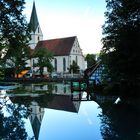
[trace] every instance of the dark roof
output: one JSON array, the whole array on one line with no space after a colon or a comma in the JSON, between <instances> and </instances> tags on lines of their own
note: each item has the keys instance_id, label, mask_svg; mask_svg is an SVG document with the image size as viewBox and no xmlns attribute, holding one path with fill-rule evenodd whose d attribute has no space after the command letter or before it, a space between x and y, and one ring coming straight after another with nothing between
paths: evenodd
<instances>
[{"instance_id":1,"label":"dark roof","mask_svg":"<svg viewBox=\"0 0 140 140\"><path fill-rule=\"evenodd\" d=\"M18 103L23 104L28 107L31 103L32 101L37 102L41 109L42 108L47 108L51 109L62 110L64 111L77 113L79 111L80 103L77 102L77 103L76 107L73 101L72 101L70 96L69 95L65 95L51 94L44 94L38 97L31 97L30 95L24 96L21 97L21 96L10 97L10 100L14 103ZM37 125L39 129L39 123L40 122L36 122L36 123L36 127ZM38 125L37 124L38 123Z\"/></svg>"},{"instance_id":2,"label":"dark roof","mask_svg":"<svg viewBox=\"0 0 140 140\"><path fill-rule=\"evenodd\" d=\"M72 47L74 43L76 36L72 36L74 37L61 38L48 40L39 41L35 49L35 50L41 48L45 48L49 50L49 51L53 53L54 56L64 56L69 55Z\"/></svg>"},{"instance_id":3,"label":"dark roof","mask_svg":"<svg viewBox=\"0 0 140 140\"><path fill-rule=\"evenodd\" d=\"M41 124L37 117L36 115L33 121L32 126L34 134L36 140L38 140L40 129Z\"/></svg>"},{"instance_id":4,"label":"dark roof","mask_svg":"<svg viewBox=\"0 0 140 140\"><path fill-rule=\"evenodd\" d=\"M98 62L94 64L90 67L85 70L84 73L85 77L90 77L96 70L100 65L101 63L101 61L98 61Z\"/></svg>"},{"instance_id":5,"label":"dark roof","mask_svg":"<svg viewBox=\"0 0 140 140\"><path fill-rule=\"evenodd\" d=\"M35 3L34 1L31 15L29 26L30 24L31 31L35 32L39 24L36 10Z\"/></svg>"}]
</instances>

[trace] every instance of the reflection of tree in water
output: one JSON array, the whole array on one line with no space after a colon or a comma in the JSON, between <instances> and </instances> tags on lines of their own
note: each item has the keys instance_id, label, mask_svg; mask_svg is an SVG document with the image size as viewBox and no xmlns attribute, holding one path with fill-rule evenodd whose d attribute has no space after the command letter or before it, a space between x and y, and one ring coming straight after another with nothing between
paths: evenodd
<instances>
[{"instance_id":1,"label":"reflection of tree in water","mask_svg":"<svg viewBox=\"0 0 140 140\"><path fill-rule=\"evenodd\" d=\"M112 107L108 109L105 107L102 108L103 110L102 114L100 114L101 122L102 122L101 129L101 133L104 140L140 140L140 110L131 105L120 103L118 104L112 105Z\"/></svg>"},{"instance_id":2,"label":"reflection of tree in water","mask_svg":"<svg viewBox=\"0 0 140 140\"><path fill-rule=\"evenodd\" d=\"M28 138L28 137L27 133L24 127L25 127L24 123L23 118L27 118L28 114L27 113L27 109L23 106L16 105L10 104L4 104L4 106L6 109L8 113L8 114L6 117L4 114L1 107L0 112L0 139L13 140L21 140L32 139L32 138Z\"/></svg>"}]
</instances>

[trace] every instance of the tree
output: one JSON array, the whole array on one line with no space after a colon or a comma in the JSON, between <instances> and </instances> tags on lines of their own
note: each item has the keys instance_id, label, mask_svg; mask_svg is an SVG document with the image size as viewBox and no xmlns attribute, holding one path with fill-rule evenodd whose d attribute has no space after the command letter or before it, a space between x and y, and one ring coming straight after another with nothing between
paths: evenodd
<instances>
[{"instance_id":1,"label":"tree","mask_svg":"<svg viewBox=\"0 0 140 140\"><path fill-rule=\"evenodd\" d=\"M43 77L44 67L47 67L47 71L50 72L54 71L53 70L53 67L51 63L51 62L53 58L53 57L52 53L47 50L48 49L42 48L40 48L36 50L35 51L33 55L33 58L37 59L36 60L34 64L34 67L39 67L39 69L41 77Z\"/></svg>"},{"instance_id":2,"label":"tree","mask_svg":"<svg viewBox=\"0 0 140 140\"><path fill-rule=\"evenodd\" d=\"M18 78L18 76L21 72L22 71L28 68L26 68L27 64L27 60L29 60L30 54L30 48L28 47L21 47L23 48L18 48L18 54L17 52L13 52L11 56L10 55L8 51L5 57L7 57L8 54L8 59L7 59L3 62L6 62L6 67L8 67L13 68L17 78Z\"/></svg>"},{"instance_id":3,"label":"tree","mask_svg":"<svg viewBox=\"0 0 140 140\"><path fill-rule=\"evenodd\" d=\"M74 60L70 66L69 71L71 73L79 73L79 69L80 69L76 62Z\"/></svg>"},{"instance_id":4,"label":"tree","mask_svg":"<svg viewBox=\"0 0 140 140\"><path fill-rule=\"evenodd\" d=\"M112 81L121 83L122 79L123 80L127 81L127 84L130 85L135 84L133 85L140 83L140 43L139 39L140 35L140 1L138 0L106 0L107 4L107 12L105 12L106 21L103 27L103 34L104 36L102 40L103 44L102 52L104 60L103 60L106 65L107 65L109 74L112 80Z\"/></svg>"},{"instance_id":5,"label":"tree","mask_svg":"<svg viewBox=\"0 0 140 140\"><path fill-rule=\"evenodd\" d=\"M27 47L28 42L30 38L29 28L24 16L22 14L24 8L25 0L19 0L11 1L1 0L0 3L0 42L0 54L1 64L6 64L5 67L7 67L7 62L8 64L11 60L12 62L15 69L17 68L17 62L19 62L19 56L20 58L20 59L23 58L24 50L26 50L23 48ZM24 64L23 62L22 66Z\"/></svg>"},{"instance_id":6,"label":"tree","mask_svg":"<svg viewBox=\"0 0 140 140\"><path fill-rule=\"evenodd\" d=\"M26 131L25 127L25 123L23 119L27 119L28 115L27 108L26 108L22 105L16 105L7 103L6 99L1 103L1 107L5 107L5 112L9 114L7 115L6 116L4 112L3 114L2 108L0 108L0 129L1 127L0 135L0 139L24 139L24 140L28 138L29 138Z\"/></svg>"},{"instance_id":7,"label":"tree","mask_svg":"<svg viewBox=\"0 0 140 140\"><path fill-rule=\"evenodd\" d=\"M94 54L87 54L85 58L85 59L87 62L87 66L88 68L95 64L96 62L96 55Z\"/></svg>"}]
</instances>

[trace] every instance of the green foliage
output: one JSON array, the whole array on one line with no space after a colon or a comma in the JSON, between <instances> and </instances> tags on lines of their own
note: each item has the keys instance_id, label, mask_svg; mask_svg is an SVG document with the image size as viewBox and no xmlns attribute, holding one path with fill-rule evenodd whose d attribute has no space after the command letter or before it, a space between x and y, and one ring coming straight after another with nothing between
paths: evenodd
<instances>
[{"instance_id":1,"label":"green foliage","mask_svg":"<svg viewBox=\"0 0 140 140\"><path fill-rule=\"evenodd\" d=\"M79 73L79 69L80 69L76 62L74 60L73 62L70 66L69 71L71 73Z\"/></svg>"},{"instance_id":2,"label":"green foliage","mask_svg":"<svg viewBox=\"0 0 140 140\"><path fill-rule=\"evenodd\" d=\"M27 57L27 55L25 55L25 47L27 47L30 36L29 30L28 29L28 25L26 21L24 16L22 14L24 8L25 0L8 1L2 0L0 2L0 34L0 58L2 63L0 65L5 64L5 68L10 66L15 68L15 71L19 72L20 71L16 69L18 68L18 69L25 66L25 62L27 59L23 57Z\"/></svg>"},{"instance_id":3,"label":"green foliage","mask_svg":"<svg viewBox=\"0 0 140 140\"><path fill-rule=\"evenodd\" d=\"M4 77L4 69L2 68L0 68L0 79L1 81Z\"/></svg>"},{"instance_id":4,"label":"green foliage","mask_svg":"<svg viewBox=\"0 0 140 140\"><path fill-rule=\"evenodd\" d=\"M85 59L87 62L87 66L88 68L95 64L96 62L96 54L87 54L85 58Z\"/></svg>"},{"instance_id":5,"label":"green foliage","mask_svg":"<svg viewBox=\"0 0 140 140\"><path fill-rule=\"evenodd\" d=\"M1 103L0 114L0 121L1 119L0 126L1 129L0 134L0 139L6 139L4 140L8 139L7 140L13 139L17 140L15 139L21 139L23 140L28 139L28 135L25 128L25 124L24 120L25 118L27 119L29 113L27 112L27 108L25 106L21 105L15 105L7 103L7 101L5 100ZM6 111L9 115L6 116L3 112L2 109L3 105Z\"/></svg>"},{"instance_id":6,"label":"green foliage","mask_svg":"<svg viewBox=\"0 0 140 140\"><path fill-rule=\"evenodd\" d=\"M52 72L53 71L53 67L51 63L51 62L53 58L53 57L52 53L48 51L48 50L44 48L42 48L35 50L35 51L33 55L34 56L32 57L37 59L36 63L34 63L34 67L39 67L40 74L43 78L44 67L47 67L48 72Z\"/></svg>"},{"instance_id":7,"label":"green foliage","mask_svg":"<svg viewBox=\"0 0 140 140\"><path fill-rule=\"evenodd\" d=\"M121 82L122 79L124 79L131 83L137 83L140 79L140 43L139 39L140 35L140 1L138 0L106 0L107 4L107 12L105 12L106 21L103 27L103 33L104 37L102 40L103 44L102 53L102 59L108 68L108 71L112 81L117 82Z\"/></svg>"}]
</instances>

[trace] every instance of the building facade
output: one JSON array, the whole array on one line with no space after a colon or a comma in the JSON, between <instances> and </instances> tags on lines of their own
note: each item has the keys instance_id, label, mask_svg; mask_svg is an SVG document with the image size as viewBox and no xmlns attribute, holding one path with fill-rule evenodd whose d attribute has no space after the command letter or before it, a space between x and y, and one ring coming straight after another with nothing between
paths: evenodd
<instances>
[{"instance_id":1,"label":"building facade","mask_svg":"<svg viewBox=\"0 0 140 140\"><path fill-rule=\"evenodd\" d=\"M43 36L42 31L40 27L38 19L36 10L35 3L33 3L33 7L31 16L30 20L31 38L29 45L32 50L35 50L39 48L45 48L53 54L54 58L52 61L52 64L54 68L54 72L57 73L68 73L69 71L70 65L72 65L73 61L75 61L79 67L81 72L85 70L85 62L83 54L79 44L78 39L76 36L61 38L47 40L43 40ZM30 63L31 68L33 66L33 62L37 61L36 59L32 59ZM37 67L33 69L35 71L37 71L38 68ZM44 72L47 73L47 68L46 69L45 67Z\"/></svg>"}]
</instances>

